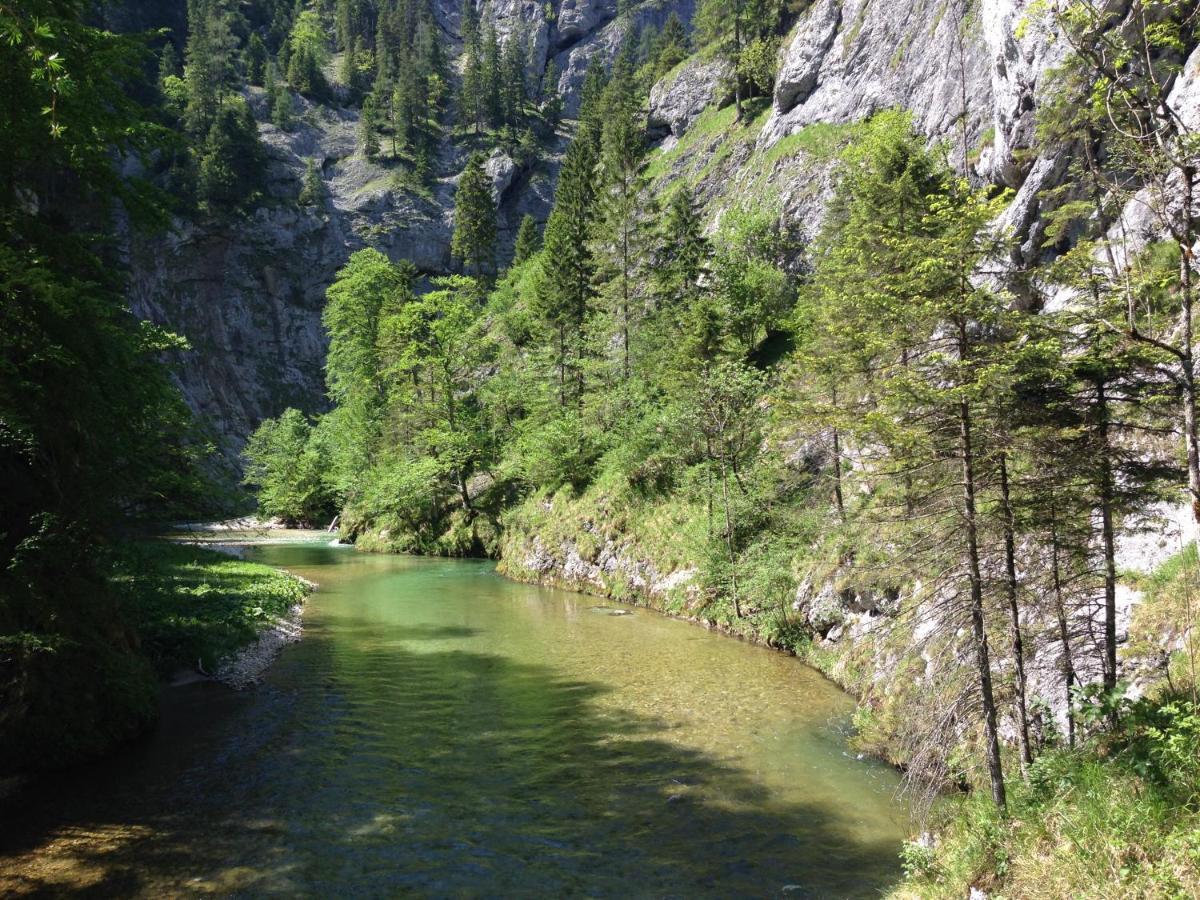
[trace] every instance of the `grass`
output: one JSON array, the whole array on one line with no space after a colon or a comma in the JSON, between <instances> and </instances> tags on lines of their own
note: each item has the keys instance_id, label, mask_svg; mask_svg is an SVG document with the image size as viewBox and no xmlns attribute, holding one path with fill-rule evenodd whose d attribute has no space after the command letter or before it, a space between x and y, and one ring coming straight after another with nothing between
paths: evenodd
<instances>
[{"instance_id":1,"label":"grass","mask_svg":"<svg viewBox=\"0 0 1200 900\"><path fill-rule=\"evenodd\" d=\"M1051 749L1036 760L1026 780L1010 779L1010 818L1003 821L983 791L943 805L935 846L908 845L903 853L908 878L892 896L899 898L962 898L974 887L995 898L1016 897L1174 898L1200 896L1200 760L1195 752L1200 723L1196 707L1176 696L1167 696L1128 710L1123 728L1115 735L1101 734L1079 750Z\"/></svg>"},{"instance_id":2,"label":"grass","mask_svg":"<svg viewBox=\"0 0 1200 900\"><path fill-rule=\"evenodd\" d=\"M645 175L651 180L657 180L668 174L676 162L695 153L701 148L727 132L735 124L736 109L731 105L719 110L714 103L705 109L671 149L655 153L648 164Z\"/></svg>"},{"instance_id":3,"label":"grass","mask_svg":"<svg viewBox=\"0 0 1200 900\"><path fill-rule=\"evenodd\" d=\"M1147 659L1159 658L1166 652L1169 683L1194 683L1197 677L1192 664L1200 647L1196 646L1194 628L1200 597L1200 560L1195 543L1189 543L1187 547L1167 560L1150 574L1140 575L1126 573L1125 578L1133 587L1143 593L1143 601L1134 608L1129 642L1125 650L1126 655Z\"/></svg>"},{"instance_id":4,"label":"grass","mask_svg":"<svg viewBox=\"0 0 1200 900\"><path fill-rule=\"evenodd\" d=\"M301 581L283 571L199 547L160 541L140 541L122 545L115 559L111 580L121 599L123 614L140 636L141 649L161 676L183 666L194 666L199 659L209 671L222 658L255 639L259 630L302 600L308 590Z\"/></svg>"}]
</instances>

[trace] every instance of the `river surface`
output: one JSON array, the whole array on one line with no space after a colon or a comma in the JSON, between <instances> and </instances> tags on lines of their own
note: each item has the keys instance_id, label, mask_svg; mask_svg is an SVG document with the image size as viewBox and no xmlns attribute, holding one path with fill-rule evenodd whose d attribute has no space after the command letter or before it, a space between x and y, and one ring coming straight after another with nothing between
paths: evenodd
<instances>
[{"instance_id":1,"label":"river surface","mask_svg":"<svg viewBox=\"0 0 1200 900\"><path fill-rule=\"evenodd\" d=\"M154 736L109 762L36 782L0 801L0 894L82 892L121 896L194 894L361 896L876 897L900 877L897 854L908 824L893 770L849 752L845 736L853 702L820 674L791 658L707 632L700 627L580 595L512 583L496 575L490 563L364 554L312 542L251 547L247 557L289 569L321 585L306 605L304 641L285 649L263 684L240 694L206 682L166 690L162 723Z\"/></svg>"}]
</instances>

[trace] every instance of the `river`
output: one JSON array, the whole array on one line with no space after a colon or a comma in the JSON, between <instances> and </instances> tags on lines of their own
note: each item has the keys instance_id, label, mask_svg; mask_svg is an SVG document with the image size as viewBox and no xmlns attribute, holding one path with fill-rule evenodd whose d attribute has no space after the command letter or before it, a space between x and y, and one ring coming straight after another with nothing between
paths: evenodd
<instances>
[{"instance_id":1,"label":"river","mask_svg":"<svg viewBox=\"0 0 1200 900\"><path fill-rule=\"evenodd\" d=\"M162 723L153 736L108 762L39 781L0 802L0 893L84 891L112 895L198 894L356 896L876 897L900 876L897 854L908 824L891 768L853 755L845 746L852 701L820 674L793 659L645 611L504 580L485 562L370 555L311 542L250 547L247 557L287 568L321 585L306 607L304 641L286 648L262 685L240 693L206 682L166 690Z\"/></svg>"}]
</instances>

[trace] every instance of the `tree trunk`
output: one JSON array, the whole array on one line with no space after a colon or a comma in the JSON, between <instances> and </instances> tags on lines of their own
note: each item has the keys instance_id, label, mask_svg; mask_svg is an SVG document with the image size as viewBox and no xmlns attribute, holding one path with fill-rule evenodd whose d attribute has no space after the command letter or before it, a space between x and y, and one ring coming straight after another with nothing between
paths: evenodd
<instances>
[{"instance_id":1,"label":"tree trunk","mask_svg":"<svg viewBox=\"0 0 1200 900\"><path fill-rule=\"evenodd\" d=\"M844 502L842 479L840 432L835 425L832 431L833 467L834 473L834 498L839 518L844 525L846 520ZM831 398L833 406L837 409L838 399L836 384L831 386Z\"/></svg>"},{"instance_id":2,"label":"tree trunk","mask_svg":"<svg viewBox=\"0 0 1200 900\"><path fill-rule=\"evenodd\" d=\"M1106 690L1111 692L1115 689L1117 680L1116 579L1114 526L1113 519L1115 490L1110 449L1109 426L1109 412L1105 385L1103 381L1096 381L1097 399L1098 435L1100 446L1100 482L1099 486L1104 564L1104 666L1103 683ZM1117 717L1114 710L1109 723L1115 726Z\"/></svg>"},{"instance_id":3,"label":"tree trunk","mask_svg":"<svg viewBox=\"0 0 1200 900\"><path fill-rule=\"evenodd\" d=\"M559 347L559 367L560 407L565 409L566 405L565 387L566 381L565 369L566 367L565 350L565 327L561 322L558 327Z\"/></svg>"},{"instance_id":4,"label":"tree trunk","mask_svg":"<svg viewBox=\"0 0 1200 900\"><path fill-rule=\"evenodd\" d=\"M1194 518L1200 523L1200 443L1198 443L1196 386L1194 358L1190 350L1191 338L1189 332L1184 356L1181 361L1183 418L1187 457L1189 497Z\"/></svg>"},{"instance_id":5,"label":"tree trunk","mask_svg":"<svg viewBox=\"0 0 1200 900\"><path fill-rule=\"evenodd\" d=\"M1181 207L1183 221L1181 231L1180 287L1182 330L1182 357L1181 361L1183 397L1183 413L1188 471L1189 496L1195 520L1200 524L1200 445L1197 432L1195 368L1193 350L1193 303L1192 250L1195 234L1192 206L1194 201L1195 170L1188 165L1180 169L1184 195Z\"/></svg>"},{"instance_id":6,"label":"tree trunk","mask_svg":"<svg viewBox=\"0 0 1200 900\"><path fill-rule=\"evenodd\" d=\"M963 508L965 524L965 547L969 579L972 627L984 717L985 754L993 802L1002 813L1007 813L1006 791L1002 768L988 644L984 618L982 577L981 573L976 508L976 485L972 444L972 425L970 405L966 399L960 399L958 405L959 433L959 449L962 474ZM967 343L965 323L959 322L959 360L965 359Z\"/></svg>"},{"instance_id":7,"label":"tree trunk","mask_svg":"<svg viewBox=\"0 0 1200 900\"><path fill-rule=\"evenodd\" d=\"M726 541L729 558L732 598L734 606L735 617L741 619L741 614L736 569L736 562L732 521L728 485L728 473L725 457L723 453L720 460L725 520L725 531Z\"/></svg>"},{"instance_id":8,"label":"tree trunk","mask_svg":"<svg viewBox=\"0 0 1200 900\"><path fill-rule=\"evenodd\" d=\"M834 492L835 502L840 520L845 524L846 518L843 495L840 438L839 430L834 426L832 438L833 444Z\"/></svg>"},{"instance_id":9,"label":"tree trunk","mask_svg":"<svg viewBox=\"0 0 1200 900\"><path fill-rule=\"evenodd\" d=\"M1053 505L1055 499L1051 495L1050 530L1052 557L1052 580L1060 640L1062 646L1063 670L1067 703L1066 707L1068 738L1068 746L1073 749L1075 745L1075 722L1072 692L1076 678L1071 651L1069 630L1063 594L1060 560L1060 551L1056 515Z\"/></svg>"},{"instance_id":10,"label":"tree trunk","mask_svg":"<svg viewBox=\"0 0 1200 900\"><path fill-rule=\"evenodd\" d=\"M630 312L629 295L630 263L629 232L628 223L622 231L623 245L622 294L622 333L624 357L623 362L623 372L624 380L628 382L631 370L630 359L630 330L629 326Z\"/></svg>"},{"instance_id":11,"label":"tree trunk","mask_svg":"<svg viewBox=\"0 0 1200 900\"><path fill-rule=\"evenodd\" d=\"M1014 662L1014 696L1017 716L1018 738L1023 771L1033 761L1029 735L1029 726L1026 693L1027 682L1024 663L1015 557L1015 518L1012 506L1007 466L1007 454L1002 452L999 457L999 468L1004 530L1005 556L1005 588L1010 616L1010 628L1011 650Z\"/></svg>"}]
</instances>

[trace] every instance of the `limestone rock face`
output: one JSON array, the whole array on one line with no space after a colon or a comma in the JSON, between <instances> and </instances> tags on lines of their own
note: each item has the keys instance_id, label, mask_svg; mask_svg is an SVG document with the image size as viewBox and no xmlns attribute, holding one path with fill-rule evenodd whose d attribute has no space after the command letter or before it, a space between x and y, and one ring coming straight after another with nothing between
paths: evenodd
<instances>
[{"instance_id":1,"label":"limestone rock face","mask_svg":"<svg viewBox=\"0 0 1200 900\"><path fill-rule=\"evenodd\" d=\"M728 100L718 95L727 70L719 61L692 59L651 90L648 119L651 136L673 155L657 166L669 179L688 176L716 222L728 207L749 201L778 212L796 240L796 269L804 267L804 247L817 233L830 197L838 129L888 107L905 107L930 141L945 141L973 180L1011 187L1015 196L1003 220L1017 238L1012 263L1019 267L1041 253L1046 192L1066 179L1070 157L1031 154L1039 95L1065 48L1028 16L1030 0L981 0L973 4L919 0L815 0L800 16L781 50L777 83L768 108L754 107L741 124L724 108L729 123L700 136L688 132L701 113ZM427 276L449 271L454 191L468 151L446 140L432 160L432 183L417 189L391 162L367 160L357 148L358 111L297 101L296 126L286 132L271 126L262 90L248 91L270 159L265 203L245 218L181 221L168 237L137 238L130 250L132 303L136 311L185 335L197 349L181 358L178 378L188 399L211 423L223 446L235 452L258 421L292 404L315 412L323 402L324 337L320 322L324 291L353 251L370 245L396 260L407 257ZM609 61L645 27L661 28L672 13L689 24L698 0L648 0L620 13L615 0L475 0L480 16L490 16L503 42L522 32L529 39L529 85L538 85L550 59L556 63L566 117L576 116L587 66ZM566 138L566 128L540 162L526 168L498 151L487 162L498 204L499 261L506 259L523 215L545 223ZM1175 84L1171 102L1190 126L1200 125L1200 59L1193 56ZM435 13L452 55L462 47L458 0L434 0ZM309 159L322 175L325 194L318 205L299 209L295 200ZM169 15L178 18L184 5L172 0Z\"/></svg>"},{"instance_id":2,"label":"limestone rock face","mask_svg":"<svg viewBox=\"0 0 1200 900\"><path fill-rule=\"evenodd\" d=\"M494 200L498 203L512 183L517 170L516 164L508 154L497 148L490 156L484 166L484 170L492 181L492 191Z\"/></svg>"},{"instance_id":3,"label":"limestone rock face","mask_svg":"<svg viewBox=\"0 0 1200 900\"><path fill-rule=\"evenodd\" d=\"M647 128L651 138L662 137L669 133L676 137L682 135L696 118L711 104L718 101L718 94L730 71L728 64L720 60L699 60L693 59L684 63L679 71L657 83L650 92Z\"/></svg>"},{"instance_id":4,"label":"limestone rock face","mask_svg":"<svg viewBox=\"0 0 1200 900\"><path fill-rule=\"evenodd\" d=\"M613 60L628 40L635 40L642 29L648 28L661 29L673 11L686 26L691 20L696 7L696 0L647 0L617 18L600 16L595 19L599 27L569 40L562 40L563 24L559 23L557 50L554 60L560 72L559 91L563 95L565 116L572 117L578 112L582 87L587 69L593 60ZM609 0L574 0L580 5L600 2L600 9L606 9Z\"/></svg>"},{"instance_id":5,"label":"limestone rock face","mask_svg":"<svg viewBox=\"0 0 1200 900\"><path fill-rule=\"evenodd\" d=\"M178 359L177 378L185 397L232 461L256 424L291 405L315 413L325 404L323 369L327 346L320 320L325 291L353 251L373 246L394 260L410 259L424 275L449 272L455 185L468 153L444 140L431 164L435 174L430 187L416 189L390 161L386 140L379 160L369 160L357 149L358 110L295 99L295 125L286 131L272 125L264 91L251 87L247 93L269 160L263 203L246 216L215 219L197 216L176 222L170 235L134 237L129 248L131 304L136 312L187 337L194 349ZM672 10L688 21L694 0L651 0L618 18L616 0L476 0L480 16L491 16L502 42L523 31L529 43L529 83L539 84L549 58L557 56L568 115L576 111L586 60L611 58L638 26L664 23ZM543 224L549 212L565 137L551 145L537 164L524 169L504 152L493 152L486 165L498 203L498 260L508 259L521 218L527 213ZM457 0L433 0L434 13L452 56L461 50L461 7ZM309 159L322 175L324 196L318 205L300 208L296 202ZM139 29L184 20L185 4L170 0L133 22Z\"/></svg>"}]
</instances>

